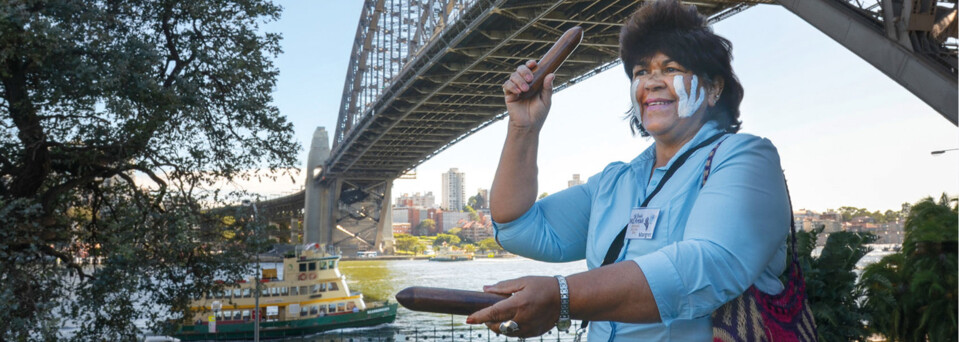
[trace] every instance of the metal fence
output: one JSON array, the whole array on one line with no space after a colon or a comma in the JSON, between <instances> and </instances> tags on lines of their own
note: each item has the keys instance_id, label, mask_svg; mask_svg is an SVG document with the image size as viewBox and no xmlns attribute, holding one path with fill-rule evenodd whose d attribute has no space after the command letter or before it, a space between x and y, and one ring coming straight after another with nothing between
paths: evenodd
<instances>
[{"instance_id":1,"label":"metal fence","mask_svg":"<svg viewBox=\"0 0 959 342\"><path fill-rule=\"evenodd\" d=\"M485 326L459 325L404 328L393 325L388 325L377 328L363 329L345 329L308 336L296 340L315 342L368 342L441 341L469 341L478 342L523 341L523 339L496 334ZM526 338L527 342L571 341L575 340L575 332L580 326L575 323L566 333L554 329L538 337Z\"/></svg>"}]
</instances>

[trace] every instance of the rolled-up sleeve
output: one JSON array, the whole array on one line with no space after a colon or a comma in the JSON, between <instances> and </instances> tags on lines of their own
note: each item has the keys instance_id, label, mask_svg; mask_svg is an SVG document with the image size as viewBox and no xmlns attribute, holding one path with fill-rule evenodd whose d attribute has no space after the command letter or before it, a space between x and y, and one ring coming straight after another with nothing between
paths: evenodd
<instances>
[{"instance_id":1,"label":"rolled-up sleeve","mask_svg":"<svg viewBox=\"0 0 959 342\"><path fill-rule=\"evenodd\" d=\"M553 194L535 202L529 210L519 218L510 222L493 222L497 241L509 252L533 259L551 262L565 262L583 259L585 255L590 206L590 188L595 186L598 181L594 175L586 184L575 186Z\"/></svg>"},{"instance_id":2,"label":"rolled-up sleeve","mask_svg":"<svg viewBox=\"0 0 959 342\"><path fill-rule=\"evenodd\" d=\"M739 295L757 280L766 268L775 267L774 258L782 258L781 250L788 232L789 218L789 206L778 153L770 141L750 136L734 135L721 145L713 161L712 171L706 184L701 190L688 216L682 241L670 244L656 251L633 259L645 274L664 323L677 319L692 319L707 316L723 304Z\"/></svg>"}]
</instances>

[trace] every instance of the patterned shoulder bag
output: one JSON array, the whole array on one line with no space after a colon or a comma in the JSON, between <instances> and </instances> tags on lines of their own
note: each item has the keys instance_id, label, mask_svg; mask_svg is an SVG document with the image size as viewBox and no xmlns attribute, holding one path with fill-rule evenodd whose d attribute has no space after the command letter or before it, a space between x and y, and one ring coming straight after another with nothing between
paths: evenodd
<instances>
[{"instance_id":1,"label":"patterned shoulder bag","mask_svg":"<svg viewBox=\"0 0 959 342\"><path fill-rule=\"evenodd\" d=\"M783 290L778 294L772 295L761 292L753 284L744 293L717 309L711 316L714 342L779 341L817 341L818 337L814 318L806 297L804 276L798 258L796 243L796 233L790 198L790 233L789 245L790 261L785 271L788 277ZM722 140L712 150L707 159L701 188L709 177L711 161ZM789 194L787 185L787 199Z\"/></svg>"}]
</instances>

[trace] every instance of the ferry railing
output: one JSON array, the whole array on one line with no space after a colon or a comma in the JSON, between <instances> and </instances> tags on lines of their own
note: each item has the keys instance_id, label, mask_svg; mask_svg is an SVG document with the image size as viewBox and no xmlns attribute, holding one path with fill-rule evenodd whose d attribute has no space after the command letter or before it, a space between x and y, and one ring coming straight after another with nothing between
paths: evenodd
<instances>
[{"instance_id":1,"label":"ferry railing","mask_svg":"<svg viewBox=\"0 0 959 342\"><path fill-rule=\"evenodd\" d=\"M323 342L403 342L410 341L425 342L456 341L483 342L524 341L524 339L502 335L498 335L484 326L464 325L452 325L448 326L436 325L425 327L400 327L393 324L382 327L366 329L342 329L304 337L298 341ZM568 332L559 331L555 328L540 336L525 339L526 342L547 342L554 341L561 342L574 341L576 332L581 326L575 322Z\"/></svg>"}]
</instances>

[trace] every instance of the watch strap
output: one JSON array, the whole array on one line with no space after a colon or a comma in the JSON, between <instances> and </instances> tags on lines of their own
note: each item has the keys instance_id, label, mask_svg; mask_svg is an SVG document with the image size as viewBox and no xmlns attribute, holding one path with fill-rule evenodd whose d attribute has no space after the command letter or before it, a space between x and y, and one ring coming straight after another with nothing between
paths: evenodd
<instances>
[{"instance_id":1,"label":"watch strap","mask_svg":"<svg viewBox=\"0 0 959 342\"><path fill-rule=\"evenodd\" d=\"M555 275L559 285L560 295L560 309L559 318L556 324L558 329L563 331L567 331L571 325L569 303L569 291L567 282L564 276L560 275Z\"/></svg>"}]
</instances>

